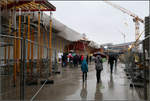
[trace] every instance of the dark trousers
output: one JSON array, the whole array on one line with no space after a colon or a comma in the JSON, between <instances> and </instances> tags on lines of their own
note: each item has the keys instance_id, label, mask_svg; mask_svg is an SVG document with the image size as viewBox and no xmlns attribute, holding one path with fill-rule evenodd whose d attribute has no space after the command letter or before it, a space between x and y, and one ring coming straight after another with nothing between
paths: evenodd
<instances>
[{"instance_id":1,"label":"dark trousers","mask_svg":"<svg viewBox=\"0 0 150 101\"><path fill-rule=\"evenodd\" d=\"M112 71L110 71L112 75L113 69L113 63L110 63L110 69Z\"/></svg>"},{"instance_id":2,"label":"dark trousers","mask_svg":"<svg viewBox=\"0 0 150 101\"><path fill-rule=\"evenodd\" d=\"M96 70L96 71L97 83L98 81L98 84L101 79L101 70Z\"/></svg>"},{"instance_id":3,"label":"dark trousers","mask_svg":"<svg viewBox=\"0 0 150 101\"><path fill-rule=\"evenodd\" d=\"M82 79L83 77L83 81L87 80L87 72L83 72Z\"/></svg>"}]
</instances>

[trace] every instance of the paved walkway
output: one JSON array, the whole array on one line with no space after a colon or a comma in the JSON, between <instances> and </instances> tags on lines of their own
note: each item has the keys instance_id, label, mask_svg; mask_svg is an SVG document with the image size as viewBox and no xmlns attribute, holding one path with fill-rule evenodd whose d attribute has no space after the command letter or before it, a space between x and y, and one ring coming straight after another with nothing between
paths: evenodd
<instances>
[{"instance_id":1,"label":"paved walkway","mask_svg":"<svg viewBox=\"0 0 150 101\"><path fill-rule=\"evenodd\" d=\"M48 86L50 85L45 86L43 90L40 92L36 98L38 100L80 100L122 100L138 100L140 99L137 94L136 91L129 88L129 83L123 71L122 64L118 64L118 66L115 70L114 68L114 74L111 76L110 74L109 67L105 62L104 64L104 69L102 73L102 83L98 84L96 82L96 77L95 75L96 73L94 65L89 65L89 69L87 82L83 83L82 80L82 73L80 69L81 68L63 68L62 70L62 74L55 77L56 81L54 85Z\"/></svg>"},{"instance_id":2,"label":"paved walkway","mask_svg":"<svg viewBox=\"0 0 150 101\"><path fill-rule=\"evenodd\" d=\"M94 65L94 63L91 65L89 65L89 69L87 82L83 83L82 80L82 73L80 67L76 68L69 68L69 67L61 69L61 74L56 75L53 77L54 81L55 79L54 84L49 84L45 85L37 95L34 100L45 100L49 101L50 100L54 101L71 100L117 100L141 100L139 97L139 96L136 91L136 90L130 88L129 85L129 81L127 80L122 67L122 64L119 63L116 69L114 69L114 72L112 76L110 74L109 67L107 63L104 63L104 69L102 73L102 82L99 84L96 83L96 73ZM10 88L11 90L5 94L2 94L0 98L0 100L15 100L19 99L20 92L18 87L14 88ZM30 100L38 90L41 86L42 85L39 85L35 86L26 86L25 89L25 99Z\"/></svg>"}]
</instances>

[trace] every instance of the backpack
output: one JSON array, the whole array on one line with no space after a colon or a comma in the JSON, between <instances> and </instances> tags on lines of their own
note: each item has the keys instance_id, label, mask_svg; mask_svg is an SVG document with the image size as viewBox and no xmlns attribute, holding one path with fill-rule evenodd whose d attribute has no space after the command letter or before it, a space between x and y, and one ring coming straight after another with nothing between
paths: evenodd
<instances>
[{"instance_id":1,"label":"backpack","mask_svg":"<svg viewBox=\"0 0 150 101\"><path fill-rule=\"evenodd\" d=\"M96 70L103 70L103 68L102 59L97 59L96 62Z\"/></svg>"}]
</instances>

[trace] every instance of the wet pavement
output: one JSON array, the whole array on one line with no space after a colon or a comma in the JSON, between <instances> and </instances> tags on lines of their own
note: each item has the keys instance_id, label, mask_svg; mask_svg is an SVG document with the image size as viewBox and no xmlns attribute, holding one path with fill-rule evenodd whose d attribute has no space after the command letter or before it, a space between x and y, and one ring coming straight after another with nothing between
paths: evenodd
<instances>
[{"instance_id":1,"label":"wet pavement","mask_svg":"<svg viewBox=\"0 0 150 101\"><path fill-rule=\"evenodd\" d=\"M104 63L104 68L102 72L101 79L101 83L97 84L96 79L96 73L94 65L94 63L91 65L89 65L89 70L88 74L87 81L83 83L82 78L82 73L80 67L76 68L75 67L69 68L70 67L58 68L61 70L61 74L54 75L52 79L54 79L54 84L46 84L35 97L34 100L50 100L54 101L67 100L112 100L141 100L141 97L138 95L136 90L132 88L129 87L129 81L126 76L124 72L122 66L124 66L120 63L119 62L117 68L114 68L114 71L112 75L110 75L109 66L107 63ZM0 100L15 100L19 99L19 95L20 91L19 92L19 87L15 87L17 88L9 88L5 94L1 94ZM30 100L35 94L41 86L40 84L36 86L26 86L25 89L25 98L26 100ZM10 91L8 90L11 89Z\"/></svg>"},{"instance_id":2,"label":"wet pavement","mask_svg":"<svg viewBox=\"0 0 150 101\"><path fill-rule=\"evenodd\" d=\"M55 78L56 81L54 85L50 85L45 86L43 90L39 93L35 99L38 100L138 100L140 99L137 94L136 91L130 88L129 87L129 81L127 80L123 70L123 68L121 68L122 64L118 64L118 66L114 71L113 75L110 75L109 67L105 62L104 64L104 69L102 73L101 81L103 81L101 83L97 84L96 79L96 73L95 69L94 64L89 66L88 78L86 82L83 83L82 78L82 73L80 69L81 68L64 68L62 69L62 73L61 75L57 75Z\"/></svg>"}]
</instances>

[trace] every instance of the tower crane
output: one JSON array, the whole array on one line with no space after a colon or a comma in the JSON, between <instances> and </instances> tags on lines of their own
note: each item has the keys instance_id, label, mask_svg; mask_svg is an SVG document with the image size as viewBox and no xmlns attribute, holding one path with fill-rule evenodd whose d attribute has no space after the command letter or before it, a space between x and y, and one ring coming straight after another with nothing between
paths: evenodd
<instances>
[{"instance_id":1,"label":"tower crane","mask_svg":"<svg viewBox=\"0 0 150 101\"><path fill-rule=\"evenodd\" d=\"M128 14L129 16L133 17L133 21L135 24L135 40L137 40L139 36L139 22L143 23L144 25L144 20L142 19L138 16L132 12L118 5L112 3L107 0L103 0L104 2L119 10L120 10L124 13Z\"/></svg>"},{"instance_id":2,"label":"tower crane","mask_svg":"<svg viewBox=\"0 0 150 101\"><path fill-rule=\"evenodd\" d=\"M119 30L119 32L120 32L124 39L124 43L127 42L125 41L126 35L126 34Z\"/></svg>"}]
</instances>

